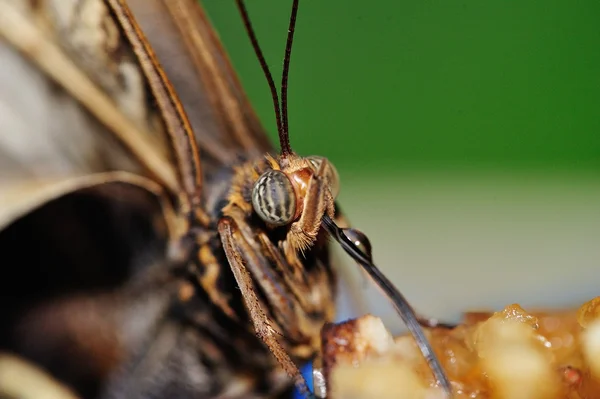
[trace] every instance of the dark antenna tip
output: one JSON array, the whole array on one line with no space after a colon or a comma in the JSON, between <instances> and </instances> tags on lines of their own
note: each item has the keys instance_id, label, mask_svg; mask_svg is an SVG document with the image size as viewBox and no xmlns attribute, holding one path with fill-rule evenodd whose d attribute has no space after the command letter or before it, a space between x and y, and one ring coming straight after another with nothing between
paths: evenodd
<instances>
[{"instance_id":1,"label":"dark antenna tip","mask_svg":"<svg viewBox=\"0 0 600 399\"><path fill-rule=\"evenodd\" d=\"M450 382L443 369L440 362L427 339L419 322L418 317L406 299L391 282L364 254L346 235L342 228L338 227L335 223L329 216L325 215L322 220L322 224L324 228L342 247L373 279L378 286L384 291L401 317L414 338L420 350L427 361L432 371L434 376L446 394L448 398L452 398L452 390Z\"/></svg>"}]
</instances>

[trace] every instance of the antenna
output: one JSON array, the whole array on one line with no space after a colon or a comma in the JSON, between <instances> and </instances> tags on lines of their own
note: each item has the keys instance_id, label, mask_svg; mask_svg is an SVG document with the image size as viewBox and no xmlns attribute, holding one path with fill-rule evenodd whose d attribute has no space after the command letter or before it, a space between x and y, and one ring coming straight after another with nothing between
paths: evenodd
<instances>
[{"instance_id":1,"label":"antenna","mask_svg":"<svg viewBox=\"0 0 600 399\"><path fill-rule=\"evenodd\" d=\"M243 20L246 31L249 37L264 74L266 78L270 89L275 112L277 126L282 156L286 156L292 152L289 140L289 136L287 110L287 85L292 46L299 0L294 0L288 31L283 67L281 91L282 99L280 103L276 87L273 78L259 44L243 0L236 0L236 3Z\"/></svg>"},{"instance_id":2,"label":"antenna","mask_svg":"<svg viewBox=\"0 0 600 399\"><path fill-rule=\"evenodd\" d=\"M284 58L281 89L281 100L282 122L282 127L289 141L289 138L287 96L287 86L289 73L289 69L291 57L291 53L295 28L297 12L298 10L299 0L294 0L290 20Z\"/></svg>"}]
</instances>

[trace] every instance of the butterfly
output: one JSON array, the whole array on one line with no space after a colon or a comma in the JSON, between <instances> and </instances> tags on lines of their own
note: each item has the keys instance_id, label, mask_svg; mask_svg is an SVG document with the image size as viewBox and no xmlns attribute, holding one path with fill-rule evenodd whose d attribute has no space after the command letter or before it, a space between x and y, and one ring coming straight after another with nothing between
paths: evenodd
<instances>
[{"instance_id":1,"label":"butterfly","mask_svg":"<svg viewBox=\"0 0 600 399\"><path fill-rule=\"evenodd\" d=\"M408 303L372 262L367 236L348 226L336 200L340 182L337 170L324 156L298 156L290 146L287 111L287 82L298 0L294 0L280 94L268 69L242 0L236 2L274 99L280 150L273 147L245 95L218 37L200 5L192 0L44 0L33 2L0 0L0 54L4 64L0 82L1 102L0 145L0 249L14 275L0 283L3 292L15 292L2 299L0 349L38 365L80 397L112 398L187 397L193 398L272 397L286 391L292 378L301 393L311 395L298 367L319 352L321 327L335 318L336 277L328 242L332 237L381 285L403 316L440 384L449 392L449 384Z\"/></svg>"}]
</instances>

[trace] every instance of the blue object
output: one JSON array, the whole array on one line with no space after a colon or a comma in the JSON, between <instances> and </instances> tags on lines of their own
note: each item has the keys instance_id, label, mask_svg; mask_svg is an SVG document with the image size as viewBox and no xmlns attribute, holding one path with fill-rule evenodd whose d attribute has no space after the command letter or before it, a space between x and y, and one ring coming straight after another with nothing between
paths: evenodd
<instances>
[{"instance_id":1,"label":"blue object","mask_svg":"<svg viewBox=\"0 0 600 399\"><path fill-rule=\"evenodd\" d=\"M307 382L308 386L312 393L314 391L313 384L312 367L312 363L310 362L306 364L301 368L301 372ZM293 395L293 399L305 399L305 397L296 389L295 388Z\"/></svg>"}]
</instances>

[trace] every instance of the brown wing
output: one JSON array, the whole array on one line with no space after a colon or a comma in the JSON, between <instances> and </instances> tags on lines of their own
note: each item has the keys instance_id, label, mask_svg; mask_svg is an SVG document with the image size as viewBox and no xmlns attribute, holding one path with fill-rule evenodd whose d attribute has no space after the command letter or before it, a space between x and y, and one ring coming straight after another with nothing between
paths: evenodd
<instances>
[{"instance_id":1,"label":"brown wing","mask_svg":"<svg viewBox=\"0 0 600 399\"><path fill-rule=\"evenodd\" d=\"M131 287L152 276L152 270L164 271L171 208L170 198L182 191L175 157L163 117L155 102L137 56L103 0L72 1L54 0L36 1L0 0L0 191L0 250L4 275L0 280L0 352L6 351L34 360L59 379L68 381L82 393L87 388L95 391L140 334L148 334L170 298L169 286L164 284L157 289L139 289L148 295L132 294ZM132 331L124 322L137 317L147 323L148 328ZM6 396L5 386L0 385L0 396Z\"/></svg>"},{"instance_id":2,"label":"brown wing","mask_svg":"<svg viewBox=\"0 0 600 399\"><path fill-rule=\"evenodd\" d=\"M171 201L175 196L183 200L198 200L201 188L200 158L191 134L192 125L203 155L216 167L239 156L254 156L264 152L268 144L224 56L212 54L221 48L198 5L192 2L131 2L146 13L164 6L186 7L188 15L162 13L163 25L148 17L161 14L139 14L142 28L130 17L126 3L116 0L43 1L0 0L0 251L7 278L0 279L0 290L6 294L0 302L0 349L34 360L87 397L103 388L107 378L140 343L155 341L162 327L159 325L179 285L163 275L168 270L166 243L173 230ZM177 367L173 378L186 388L193 382L205 390L211 387L201 369ZM144 40L143 28L150 38L181 35L187 46L166 53L168 42L157 43L156 57ZM193 353L186 342L186 350L168 352L174 334L169 333L167 343L158 340L158 353ZM185 20L197 25L192 41L179 30ZM170 69L173 85L158 66L157 57ZM164 380L166 370L154 370ZM183 108L177 100L176 89L184 102ZM163 365L180 364L174 358Z\"/></svg>"},{"instance_id":3,"label":"brown wing","mask_svg":"<svg viewBox=\"0 0 600 399\"><path fill-rule=\"evenodd\" d=\"M148 89L136 59L104 4L98 0L77 3L56 1L26 2L0 0L0 57L3 63L0 72L0 229L48 200L77 189L78 185L89 186L86 176L119 171L154 180L171 192L180 191L172 152L158 111L148 96Z\"/></svg>"},{"instance_id":4,"label":"brown wing","mask_svg":"<svg viewBox=\"0 0 600 399\"><path fill-rule=\"evenodd\" d=\"M205 163L229 164L242 156L247 158L260 156L272 150L270 142L249 103L218 37L197 0L129 0L128 5L146 35L148 40L177 93L189 118L202 154L203 168Z\"/></svg>"},{"instance_id":5,"label":"brown wing","mask_svg":"<svg viewBox=\"0 0 600 399\"><path fill-rule=\"evenodd\" d=\"M1 0L0 40L3 67L0 78L1 121L0 126L0 228L46 200L50 191L55 198L58 193L53 189L38 189L91 174L117 170L130 172L154 179L174 193L184 194L191 203L199 201L202 175L198 150L192 136L197 140L207 168L226 165L237 159L256 157L272 149L266 136L248 102L217 37L200 6L193 0L131 0L128 7L123 0L64 2L53 0L23 3L9 0ZM13 199L21 197L27 192L28 203L15 205Z\"/></svg>"}]
</instances>

